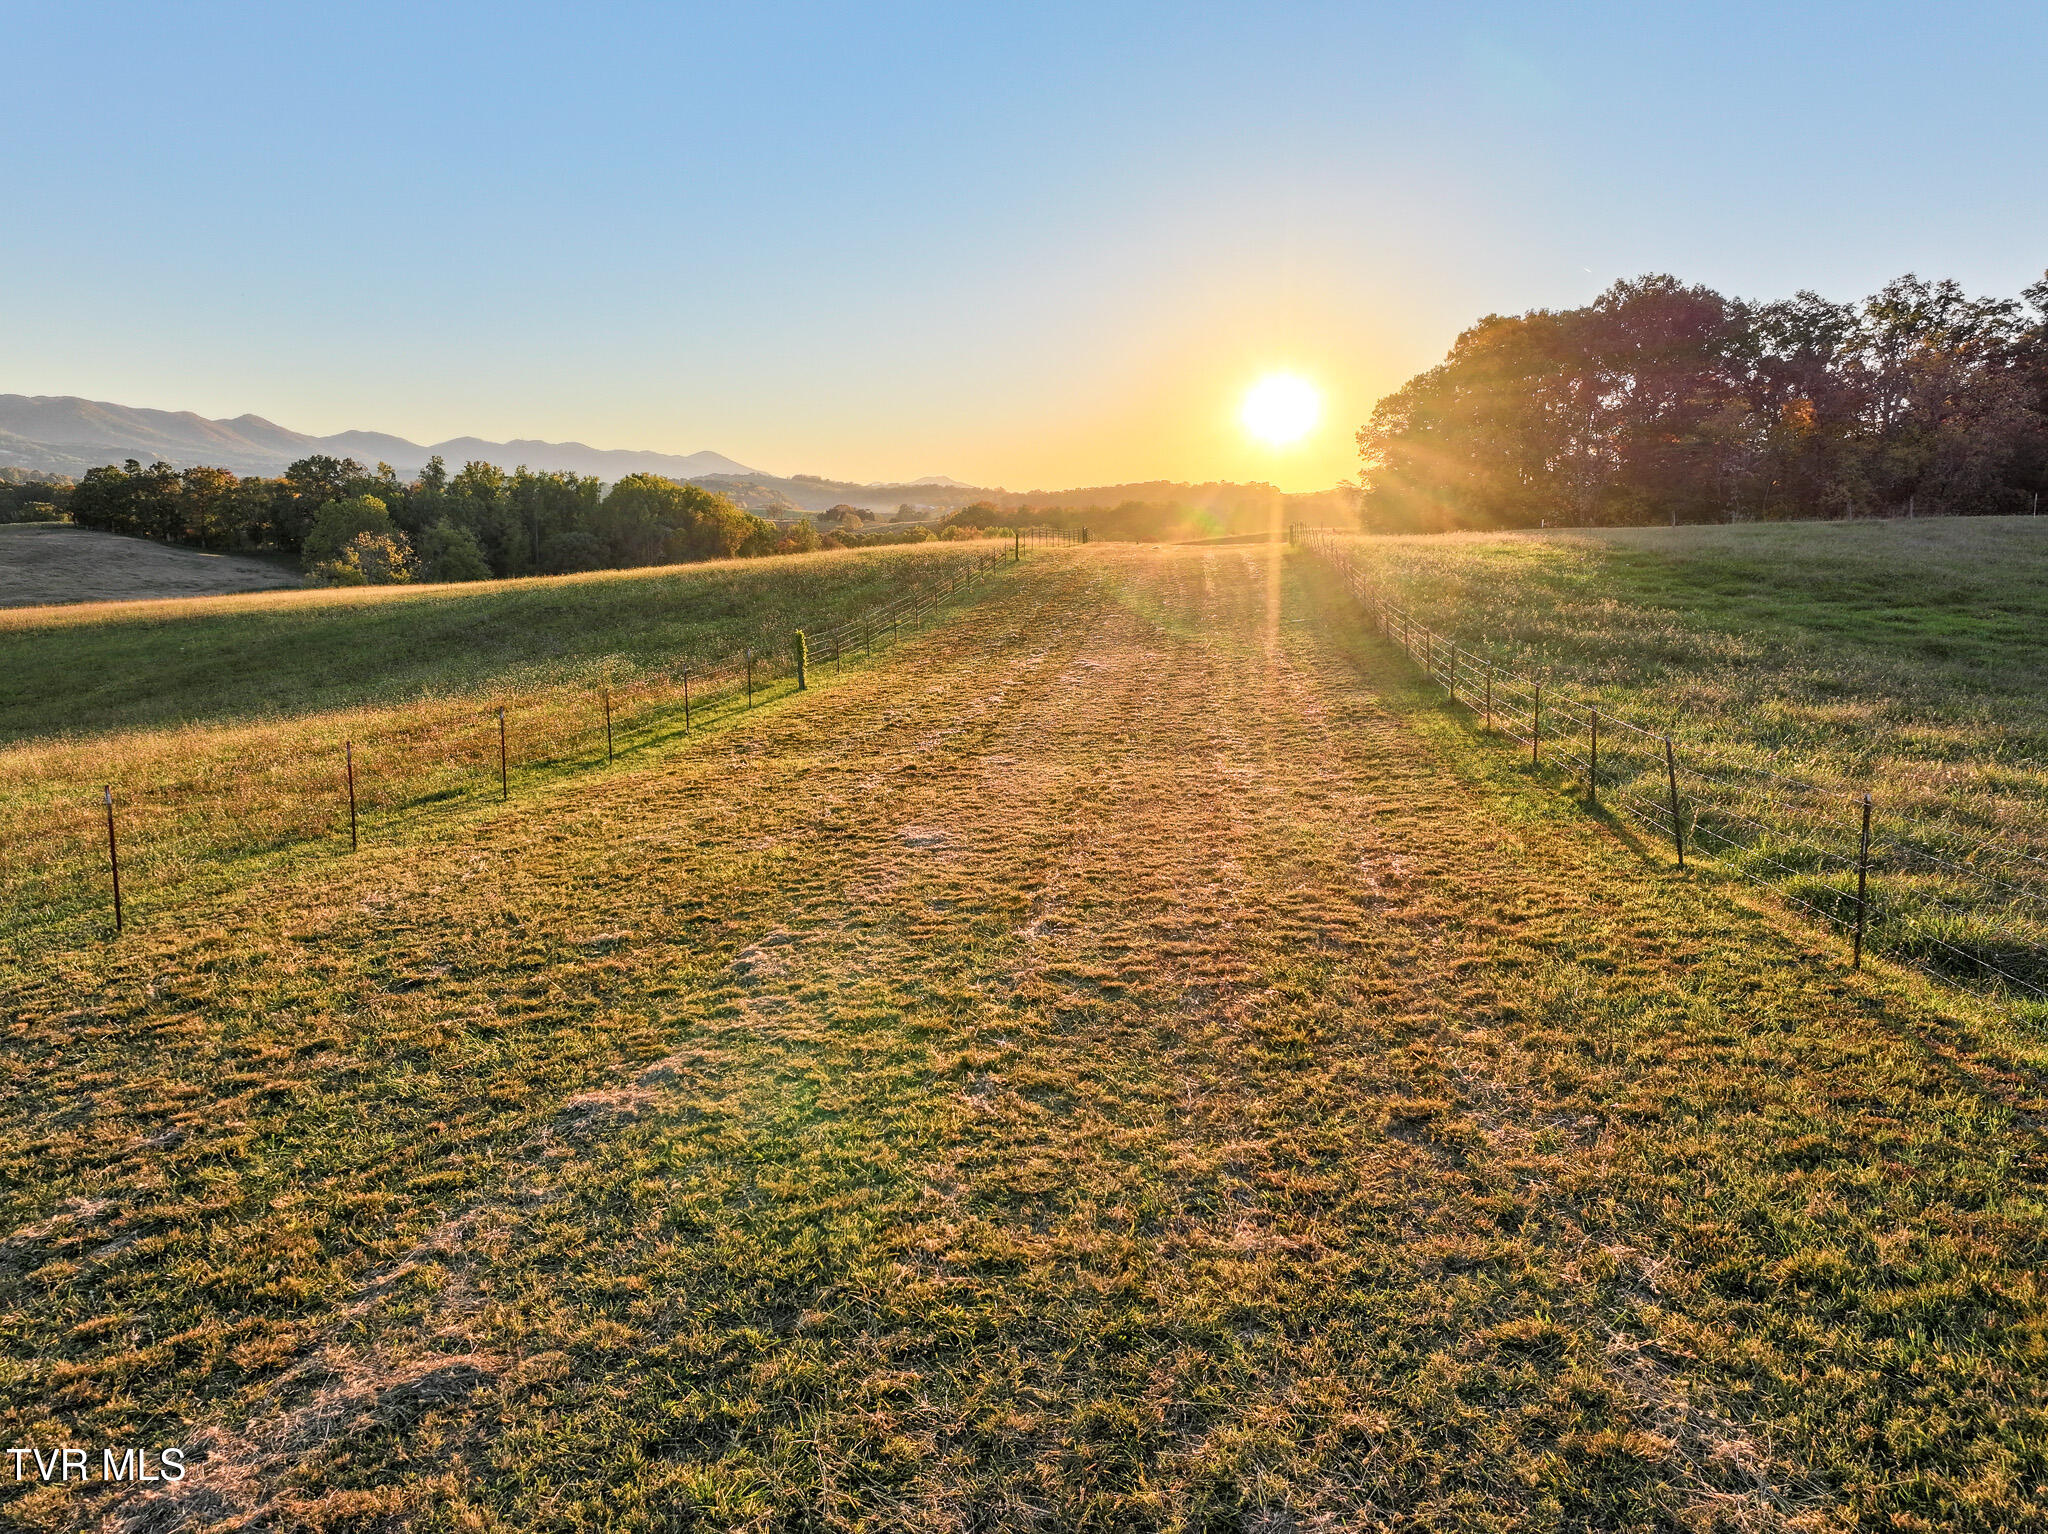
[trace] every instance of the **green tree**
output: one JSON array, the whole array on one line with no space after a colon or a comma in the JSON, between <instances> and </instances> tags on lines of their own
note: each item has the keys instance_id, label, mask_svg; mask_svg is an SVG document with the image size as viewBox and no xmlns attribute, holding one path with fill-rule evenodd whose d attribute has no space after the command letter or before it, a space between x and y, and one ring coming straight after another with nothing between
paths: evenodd
<instances>
[{"instance_id":1,"label":"green tree","mask_svg":"<svg viewBox=\"0 0 2048 1534\"><path fill-rule=\"evenodd\" d=\"M206 548L230 547L247 541L241 522L242 503L238 495L239 481L233 473L217 467L191 467L182 472L180 497L183 513L184 535Z\"/></svg>"},{"instance_id":2,"label":"green tree","mask_svg":"<svg viewBox=\"0 0 2048 1534\"><path fill-rule=\"evenodd\" d=\"M415 571L411 547L402 533L363 531L357 533L342 546L334 558L313 565L308 573L314 584L348 586L410 583L414 578Z\"/></svg>"},{"instance_id":3,"label":"green tree","mask_svg":"<svg viewBox=\"0 0 2048 1534\"><path fill-rule=\"evenodd\" d=\"M492 572L481 547L472 532L443 515L421 535L417 546L419 579L433 582L459 582L489 579Z\"/></svg>"},{"instance_id":4,"label":"green tree","mask_svg":"<svg viewBox=\"0 0 2048 1534\"><path fill-rule=\"evenodd\" d=\"M375 496L360 495L329 502L319 509L303 539L303 556L308 567L336 560L352 541L364 534L390 537L399 533L383 501Z\"/></svg>"},{"instance_id":5,"label":"green tree","mask_svg":"<svg viewBox=\"0 0 2048 1534\"><path fill-rule=\"evenodd\" d=\"M275 509L273 532L278 543L288 552L301 553L307 533L321 507L357 494L356 483L366 475L365 466L355 459L312 454L289 465L282 479L290 491L289 500L280 500Z\"/></svg>"},{"instance_id":6,"label":"green tree","mask_svg":"<svg viewBox=\"0 0 2048 1534\"><path fill-rule=\"evenodd\" d=\"M507 475L493 464L471 460L450 480L446 493L447 513L475 536L495 575L506 576L514 573L524 559L525 538L506 500Z\"/></svg>"},{"instance_id":7,"label":"green tree","mask_svg":"<svg viewBox=\"0 0 2048 1534\"><path fill-rule=\"evenodd\" d=\"M591 528L618 565L635 565L727 558L746 552L768 552L779 537L772 525L741 510L726 498L692 484L680 483L650 474L634 474L622 478L594 511Z\"/></svg>"}]
</instances>

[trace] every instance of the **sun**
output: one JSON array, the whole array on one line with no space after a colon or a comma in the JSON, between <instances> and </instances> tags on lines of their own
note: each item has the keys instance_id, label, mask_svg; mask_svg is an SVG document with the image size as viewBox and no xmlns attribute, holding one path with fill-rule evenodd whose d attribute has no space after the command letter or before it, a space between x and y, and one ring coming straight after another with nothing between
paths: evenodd
<instances>
[{"instance_id":1,"label":"sun","mask_svg":"<svg viewBox=\"0 0 2048 1534\"><path fill-rule=\"evenodd\" d=\"M1274 373L1263 377L1246 392L1240 412L1243 425L1252 436L1271 446L1284 446L1300 440L1318 423L1321 413L1321 397L1318 390L1306 379L1290 373Z\"/></svg>"}]
</instances>

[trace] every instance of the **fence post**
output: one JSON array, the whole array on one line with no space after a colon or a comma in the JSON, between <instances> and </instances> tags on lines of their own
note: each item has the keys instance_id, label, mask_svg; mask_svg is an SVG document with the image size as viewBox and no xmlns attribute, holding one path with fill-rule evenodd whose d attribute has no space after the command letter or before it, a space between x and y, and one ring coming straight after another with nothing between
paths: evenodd
<instances>
[{"instance_id":1,"label":"fence post","mask_svg":"<svg viewBox=\"0 0 2048 1534\"><path fill-rule=\"evenodd\" d=\"M686 736L692 732L691 713L691 703L689 685L689 667L682 667L683 697L685 708L685 718Z\"/></svg>"},{"instance_id":2,"label":"fence post","mask_svg":"<svg viewBox=\"0 0 2048 1534\"><path fill-rule=\"evenodd\" d=\"M796 636L797 684L799 690L807 690L808 640L804 631L797 631Z\"/></svg>"},{"instance_id":3,"label":"fence post","mask_svg":"<svg viewBox=\"0 0 2048 1534\"><path fill-rule=\"evenodd\" d=\"M1675 772L1675 756L1671 739L1668 735L1664 737L1670 809L1679 869L1685 869L1685 849Z\"/></svg>"},{"instance_id":4,"label":"fence post","mask_svg":"<svg viewBox=\"0 0 2048 1534\"><path fill-rule=\"evenodd\" d=\"M358 850L358 819L352 753L352 740L345 743L345 756L351 842L351 851Z\"/></svg>"},{"instance_id":5,"label":"fence post","mask_svg":"<svg viewBox=\"0 0 2048 1534\"><path fill-rule=\"evenodd\" d=\"M124 921L114 817L110 784L103 788L111 872L114 908L117 935L123 930Z\"/></svg>"},{"instance_id":6,"label":"fence post","mask_svg":"<svg viewBox=\"0 0 2048 1534\"><path fill-rule=\"evenodd\" d=\"M1861 831L1858 864L1857 907L1852 968L1859 970L1866 926L1867 890L1872 802L1870 794L1866 790L1861 807Z\"/></svg>"},{"instance_id":7,"label":"fence post","mask_svg":"<svg viewBox=\"0 0 2048 1534\"><path fill-rule=\"evenodd\" d=\"M1080 541L1085 545L1089 542L1089 530L1084 526L1081 530L1081 537Z\"/></svg>"},{"instance_id":8,"label":"fence post","mask_svg":"<svg viewBox=\"0 0 2048 1534\"><path fill-rule=\"evenodd\" d=\"M1588 787L1589 803L1597 806L1598 719L1599 714L1596 706L1591 710L1589 719L1590 729L1590 738L1588 772Z\"/></svg>"},{"instance_id":9,"label":"fence post","mask_svg":"<svg viewBox=\"0 0 2048 1534\"><path fill-rule=\"evenodd\" d=\"M502 705L497 710L500 739L501 777L501 802L509 799L505 711Z\"/></svg>"},{"instance_id":10,"label":"fence post","mask_svg":"<svg viewBox=\"0 0 2048 1534\"><path fill-rule=\"evenodd\" d=\"M1534 685L1534 697L1532 709L1532 765L1540 765L1540 730L1541 684L1539 680Z\"/></svg>"},{"instance_id":11,"label":"fence post","mask_svg":"<svg viewBox=\"0 0 2048 1534\"><path fill-rule=\"evenodd\" d=\"M604 709L608 767L615 762L615 758L611 704L608 686L602 690Z\"/></svg>"},{"instance_id":12,"label":"fence post","mask_svg":"<svg viewBox=\"0 0 2048 1534\"><path fill-rule=\"evenodd\" d=\"M1493 670L1491 663L1487 664L1485 675L1485 731L1490 733L1492 729L1492 692Z\"/></svg>"},{"instance_id":13,"label":"fence post","mask_svg":"<svg viewBox=\"0 0 2048 1534\"><path fill-rule=\"evenodd\" d=\"M754 659L752 649L750 645L745 648L745 666L747 699L749 708L754 707L754 694L753 671Z\"/></svg>"}]
</instances>

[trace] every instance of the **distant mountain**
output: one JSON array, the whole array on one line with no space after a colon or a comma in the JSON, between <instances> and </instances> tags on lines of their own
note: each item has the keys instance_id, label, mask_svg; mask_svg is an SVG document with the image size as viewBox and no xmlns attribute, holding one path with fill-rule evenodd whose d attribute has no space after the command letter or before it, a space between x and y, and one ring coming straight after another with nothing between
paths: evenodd
<instances>
[{"instance_id":1,"label":"distant mountain","mask_svg":"<svg viewBox=\"0 0 2048 1534\"><path fill-rule=\"evenodd\" d=\"M0 469L77 477L102 464L161 459L179 467L208 464L243 474L277 475L293 460L319 453L354 458L372 467L381 460L408 477L438 454L453 471L469 460L593 475L610 482L641 471L702 484L763 515L784 520L846 504L891 515L907 504L918 517L933 518L984 500L1005 508L1110 507L1133 501L1181 506L1225 520L1262 516L1284 506L1299 521L1349 516L1349 490L1312 496L1284 496L1270 485L1155 481L1054 491L1011 492L934 475L900 483L848 482L807 474L772 476L707 450L687 455L598 449L579 443L551 443L528 439L499 443L467 436L425 446L388 434L354 431L321 437L298 433L254 415L212 421L192 413L139 409L77 398L0 395Z\"/></svg>"},{"instance_id":2,"label":"distant mountain","mask_svg":"<svg viewBox=\"0 0 2048 1534\"><path fill-rule=\"evenodd\" d=\"M425 446L388 434L354 431L321 437L296 432L254 415L213 421L193 413L135 408L71 397L0 395L0 466L76 476L93 467L134 458L147 462L160 459L182 468L202 464L227 468L239 474L277 474L296 459L320 452L373 464L382 461L409 475L438 453L454 470L473 458L501 465L594 475L611 482L638 471L682 479L718 474L752 476L757 472L718 453L703 451L687 455L595 448L579 443L550 443L527 439L496 443L468 436Z\"/></svg>"}]
</instances>

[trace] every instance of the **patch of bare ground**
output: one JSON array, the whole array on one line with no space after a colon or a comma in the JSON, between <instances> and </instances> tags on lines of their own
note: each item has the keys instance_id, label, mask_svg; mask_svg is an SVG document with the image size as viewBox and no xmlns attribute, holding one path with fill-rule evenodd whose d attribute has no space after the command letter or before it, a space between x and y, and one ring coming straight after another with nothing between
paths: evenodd
<instances>
[{"instance_id":1,"label":"patch of bare ground","mask_svg":"<svg viewBox=\"0 0 2048 1534\"><path fill-rule=\"evenodd\" d=\"M277 564L265 560L177 547L60 523L0 524L0 608L229 594L300 586L301 578Z\"/></svg>"},{"instance_id":2,"label":"patch of bare ground","mask_svg":"<svg viewBox=\"0 0 2048 1534\"><path fill-rule=\"evenodd\" d=\"M1665 870L1419 723L1402 672L1274 548L1047 555L1013 591L749 731L477 822L471 844L372 851L7 980L13 1236L6 1265L8 1441L189 1441L206 1455L179 1488L0 1488L23 1527L1571 1529L2022 1528L2042 1523L2042 1151L2033 1128L1928 1051L1921 1004L1823 965L1794 930Z\"/></svg>"}]
</instances>

